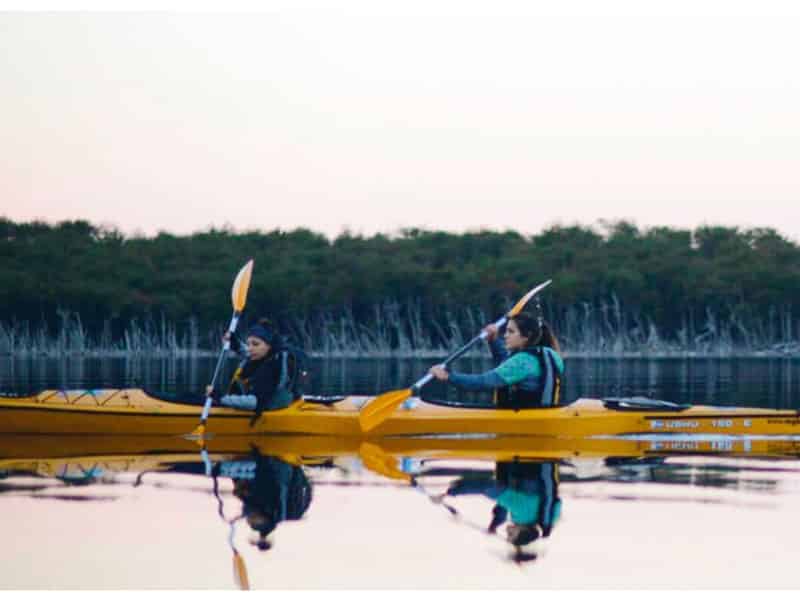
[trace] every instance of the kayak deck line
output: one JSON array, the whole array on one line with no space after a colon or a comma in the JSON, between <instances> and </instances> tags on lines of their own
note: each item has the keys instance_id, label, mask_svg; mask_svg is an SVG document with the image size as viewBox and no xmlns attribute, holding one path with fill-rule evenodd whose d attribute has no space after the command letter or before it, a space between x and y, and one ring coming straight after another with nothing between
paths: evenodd
<instances>
[{"instance_id":1,"label":"kayak deck line","mask_svg":"<svg viewBox=\"0 0 800 600\"><path fill-rule=\"evenodd\" d=\"M676 405L648 399L610 400L580 399L568 405L517 411L503 409L461 408L437 404L422 403L414 409L397 411L374 429L365 434L359 424L360 409L374 399L367 396L346 396L320 402L319 396L299 401L286 408L265 413L251 426L252 412L216 406L205 428L209 435L304 434L351 437L365 439L399 436L432 436L468 434L583 437L597 435L656 434L680 434L784 435L800 434L800 410ZM160 398L141 389L44 391L30 396L0 396L0 433L148 435L187 435L196 427L201 407L196 402Z\"/></svg>"}]
</instances>

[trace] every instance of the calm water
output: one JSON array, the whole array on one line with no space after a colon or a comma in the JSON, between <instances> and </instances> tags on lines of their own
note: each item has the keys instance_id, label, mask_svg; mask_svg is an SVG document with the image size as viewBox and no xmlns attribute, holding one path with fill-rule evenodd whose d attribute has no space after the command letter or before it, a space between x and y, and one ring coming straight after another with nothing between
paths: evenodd
<instances>
[{"instance_id":1,"label":"calm water","mask_svg":"<svg viewBox=\"0 0 800 600\"><path fill-rule=\"evenodd\" d=\"M181 439L2 436L0 440L0 524L6 542L0 546L0 589L236 589L245 575L253 589L407 588L797 588L796 565L800 556L800 440L649 438L571 444L563 440L532 440L511 448L522 459L514 461L491 440L431 440L416 445L400 440L358 446L340 441L289 437L210 441L204 454L195 442ZM640 395L684 402L799 408L800 361L783 359L667 361L569 359L566 397ZM141 386L168 391L200 390L207 381L214 361L9 361L0 363L0 389L19 392L48 387L91 388ZM431 361L373 361L318 361L310 386L314 394L375 393L406 386L422 375ZM536 524L510 529L519 544L509 543L509 523ZM464 370L482 368L485 363L464 361Z\"/></svg>"},{"instance_id":2,"label":"calm water","mask_svg":"<svg viewBox=\"0 0 800 600\"><path fill-rule=\"evenodd\" d=\"M573 358L567 360L567 377L564 388L564 400L572 401L580 397L645 396L684 403L755 406L779 408L800 407L800 358L718 359L595 359ZM83 388L143 387L168 392L201 391L209 381L216 361L212 358L192 359L121 359L77 358L40 360L36 358L16 359L5 357L0 359L0 390L21 393L50 388L70 389ZM307 387L309 394L379 394L390 389L405 388L425 374L431 360L342 359L314 361ZM455 366L461 370L475 372L492 366L487 360L464 359ZM425 388L424 393L439 397L449 393L449 388L435 382ZM226 376L230 375L233 363L228 362Z\"/></svg>"}]
</instances>

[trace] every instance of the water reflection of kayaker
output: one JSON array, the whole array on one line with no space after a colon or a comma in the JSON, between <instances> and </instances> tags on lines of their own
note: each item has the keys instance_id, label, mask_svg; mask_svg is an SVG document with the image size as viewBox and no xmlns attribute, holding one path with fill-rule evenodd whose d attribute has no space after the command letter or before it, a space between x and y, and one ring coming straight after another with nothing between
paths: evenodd
<instances>
[{"instance_id":1,"label":"water reflection of kayaker","mask_svg":"<svg viewBox=\"0 0 800 600\"><path fill-rule=\"evenodd\" d=\"M215 466L213 475L217 476L230 477L234 484L233 494L242 501L242 511L241 515L259 536L254 543L260 550L268 550L272 544L267 538L281 522L288 520L298 520L304 515L312 499L312 487L302 468L291 464L272 456L262 456L256 452L251 459L222 462Z\"/></svg>"},{"instance_id":2,"label":"water reflection of kayaker","mask_svg":"<svg viewBox=\"0 0 800 600\"><path fill-rule=\"evenodd\" d=\"M493 477L473 477L461 478L449 486L444 496L460 496L472 494L483 495L495 501L491 521L487 528L487 532L494 534L502 524L508 521L506 528L506 538L517 550L516 560L531 560L536 558L536 554L525 554L523 548L538 539L549 537L561 514L561 501L558 495L558 464L549 462L539 463L513 461L497 463Z\"/></svg>"},{"instance_id":3,"label":"water reflection of kayaker","mask_svg":"<svg viewBox=\"0 0 800 600\"><path fill-rule=\"evenodd\" d=\"M559 403L561 380L564 370L564 364L557 339L543 320L524 311L509 320L504 333L505 344L498 339L498 330L492 323L484 329L488 335L487 340L497 367L481 374L468 374L447 370L443 365L436 365L429 370L431 375L465 391L494 391L493 404L499 408L520 409L555 405Z\"/></svg>"},{"instance_id":4,"label":"water reflection of kayaker","mask_svg":"<svg viewBox=\"0 0 800 600\"><path fill-rule=\"evenodd\" d=\"M301 351L288 345L267 319L261 319L247 331L245 344L234 334L226 333L224 337L231 342L231 350L244 357L233 376L227 393L220 396L210 385L206 390L207 395L212 396L217 404L230 407L255 411L254 420L258 418L262 412L284 408L294 400L302 397L302 383L306 374L304 370L305 354Z\"/></svg>"}]
</instances>

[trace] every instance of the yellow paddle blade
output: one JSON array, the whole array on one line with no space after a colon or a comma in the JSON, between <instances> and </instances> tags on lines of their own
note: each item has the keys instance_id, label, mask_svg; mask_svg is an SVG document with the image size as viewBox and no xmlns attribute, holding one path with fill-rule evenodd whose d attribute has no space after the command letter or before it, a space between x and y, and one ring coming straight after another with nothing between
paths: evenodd
<instances>
[{"instance_id":1,"label":"yellow paddle blade","mask_svg":"<svg viewBox=\"0 0 800 600\"><path fill-rule=\"evenodd\" d=\"M412 395L412 389L403 389L390 391L379 396L362 409L359 415L359 420L362 432L368 432L384 421L398 406Z\"/></svg>"},{"instance_id":2,"label":"yellow paddle blade","mask_svg":"<svg viewBox=\"0 0 800 600\"><path fill-rule=\"evenodd\" d=\"M201 424L196 427L191 433L187 435L188 438L201 440L204 438L205 430L205 426Z\"/></svg>"},{"instance_id":3,"label":"yellow paddle blade","mask_svg":"<svg viewBox=\"0 0 800 600\"><path fill-rule=\"evenodd\" d=\"M532 289L519 300L506 315L509 318L516 316L525 306L532 297L550 284L553 280L548 280Z\"/></svg>"},{"instance_id":4,"label":"yellow paddle blade","mask_svg":"<svg viewBox=\"0 0 800 600\"><path fill-rule=\"evenodd\" d=\"M234 550L233 561L235 582L240 590L249 590L250 588L246 567L243 559L239 553Z\"/></svg>"},{"instance_id":5,"label":"yellow paddle blade","mask_svg":"<svg viewBox=\"0 0 800 600\"><path fill-rule=\"evenodd\" d=\"M388 454L381 448L373 443L363 442L359 448L359 458L367 469L382 476L392 479L397 479L407 482L411 482L411 476L398 468L396 459Z\"/></svg>"},{"instance_id":6,"label":"yellow paddle blade","mask_svg":"<svg viewBox=\"0 0 800 600\"><path fill-rule=\"evenodd\" d=\"M245 306L251 278L254 261L251 259L246 264L238 273L233 284L232 291L232 302L234 311L238 313L242 312Z\"/></svg>"}]
</instances>

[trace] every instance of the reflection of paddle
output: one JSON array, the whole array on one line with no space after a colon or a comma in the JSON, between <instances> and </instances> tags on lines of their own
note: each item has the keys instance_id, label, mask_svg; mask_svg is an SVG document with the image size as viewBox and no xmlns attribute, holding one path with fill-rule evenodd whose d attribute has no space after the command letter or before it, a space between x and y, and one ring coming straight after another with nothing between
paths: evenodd
<instances>
[{"instance_id":1,"label":"reflection of paddle","mask_svg":"<svg viewBox=\"0 0 800 600\"><path fill-rule=\"evenodd\" d=\"M389 391L377 397L360 411L359 419L362 431L367 432L378 426L391 415L400 404L413 395L418 393L433 377L429 372L409 388ZM532 289L516 303L512 309L494 323L495 327L500 328L509 320L521 312L529 300L550 284L552 280L548 280ZM484 330L466 344L445 359L442 365L446 366L464 354L478 342L484 340L488 337L488 333Z\"/></svg>"},{"instance_id":2,"label":"reflection of paddle","mask_svg":"<svg viewBox=\"0 0 800 600\"><path fill-rule=\"evenodd\" d=\"M421 493L433 503L443 507L457 520L463 522L473 528L485 533L494 534L482 527L465 520L456 508L444 502L444 495L433 495L422 486L417 478L397 468L397 460L378 445L370 442L364 442L360 445L358 454L360 459L366 468L375 473L388 478L406 481L415 489Z\"/></svg>"},{"instance_id":3,"label":"reflection of paddle","mask_svg":"<svg viewBox=\"0 0 800 600\"><path fill-rule=\"evenodd\" d=\"M219 493L217 475L214 471L211 462L205 449L201 453L202 459L206 466L206 474L212 477L213 487L213 493L218 503L218 513L221 518L230 525L230 529L228 538L228 542L233 552L233 567L234 581L240 590L250 590L249 580L245 563L243 558L234 545L235 523L244 516L242 515L232 519L227 519L224 514L224 510L223 501Z\"/></svg>"},{"instance_id":4,"label":"reflection of paddle","mask_svg":"<svg viewBox=\"0 0 800 600\"><path fill-rule=\"evenodd\" d=\"M359 448L358 455L363 464L371 471L388 478L402 480L408 482L410 486L419 492L434 504L441 506L448 511L455 520L463 523L469 527L491 536L495 535L495 531L480 526L465 519L457 509L444 501L446 494L432 494L421 484L418 478L397 468L397 460L377 444L370 442L362 442Z\"/></svg>"},{"instance_id":5,"label":"reflection of paddle","mask_svg":"<svg viewBox=\"0 0 800 600\"><path fill-rule=\"evenodd\" d=\"M375 444L367 442L362 442L359 448L358 455L362 463L367 469L387 478L402 480L411 483L412 477L398 468L396 459L392 456L388 454L381 448Z\"/></svg>"},{"instance_id":6,"label":"reflection of paddle","mask_svg":"<svg viewBox=\"0 0 800 600\"><path fill-rule=\"evenodd\" d=\"M250 586L246 566L242 557L233 544L231 539L231 547L233 551L233 557L234 577L236 585L238 586L240 590L249 590ZM232 539L235 524L231 523L231 537Z\"/></svg>"},{"instance_id":7,"label":"reflection of paddle","mask_svg":"<svg viewBox=\"0 0 800 600\"><path fill-rule=\"evenodd\" d=\"M432 494L425 489L415 476L412 480L412 486L434 504L442 507L446 509L455 522L460 523L467 527L490 537L498 536L496 528L486 527L473 522L465 517L462 513L453 506L445 502L444 499L448 493L440 494Z\"/></svg>"},{"instance_id":8,"label":"reflection of paddle","mask_svg":"<svg viewBox=\"0 0 800 600\"><path fill-rule=\"evenodd\" d=\"M253 261L251 258L239 272L233 284L231 295L232 297L233 313L228 329L229 335L234 333L240 316L245 306L252 273ZM191 435L203 436L211 405L212 399L210 393L206 398L202 413L200 424L193 431ZM216 365L210 385L213 390L225 355L230 347L230 339L226 339Z\"/></svg>"}]
</instances>

